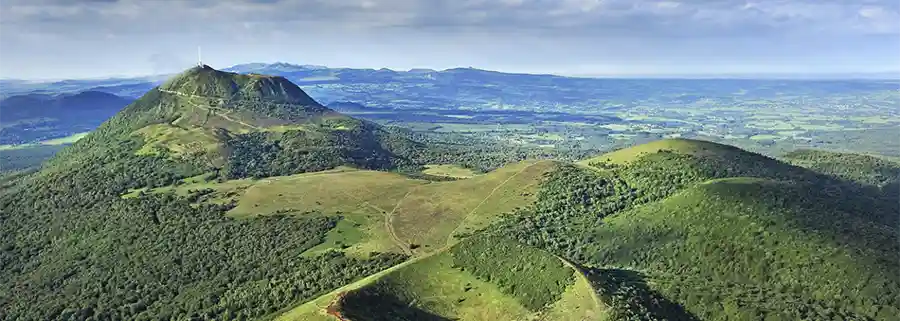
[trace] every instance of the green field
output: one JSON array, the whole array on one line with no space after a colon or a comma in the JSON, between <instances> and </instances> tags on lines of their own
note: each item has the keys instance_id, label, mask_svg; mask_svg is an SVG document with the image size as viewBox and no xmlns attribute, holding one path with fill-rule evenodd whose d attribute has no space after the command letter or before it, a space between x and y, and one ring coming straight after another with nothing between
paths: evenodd
<instances>
[{"instance_id":1,"label":"green field","mask_svg":"<svg viewBox=\"0 0 900 321\"><path fill-rule=\"evenodd\" d=\"M83 132L81 133L77 133L66 137L48 140L40 142L40 144L49 145L57 145L70 144L75 142L88 135L91 132Z\"/></svg>"},{"instance_id":2,"label":"green field","mask_svg":"<svg viewBox=\"0 0 900 321\"><path fill-rule=\"evenodd\" d=\"M329 171L268 178L258 180L250 179L229 180L223 182L207 181L201 177L192 178L177 186L134 190L122 196L127 199L143 193L174 193L185 197L206 189L212 191L198 198L197 202L220 204L236 202L237 206L228 212L229 217L242 218L278 214L309 215L324 214L343 218L337 229L329 233L327 241L313 250L338 249L364 256L370 252L424 253L438 249L453 241L452 235L459 233L470 233L491 223L502 214L531 203L543 173L554 168L554 161L529 161L509 165L488 173L457 181L433 182L410 178L393 173L340 168Z\"/></svg>"},{"instance_id":3,"label":"green field","mask_svg":"<svg viewBox=\"0 0 900 321\"><path fill-rule=\"evenodd\" d=\"M470 233L484 226L502 214L527 205L532 201L543 173L547 172L555 166L553 162L545 161L528 161L502 167L490 173L459 181L432 183L412 190L399 201L395 206L392 224L398 238L405 243L419 246L419 251L428 251L442 247L452 240L453 235L459 233Z\"/></svg>"},{"instance_id":4,"label":"green field","mask_svg":"<svg viewBox=\"0 0 900 321\"><path fill-rule=\"evenodd\" d=\"M155 124L140 129L135 133L144 139L145 144L141 149L137 151L137 155L158 155L164 152L171 154L174 157L185 157L202 156L213 152L217 149L221 147L221 142L211 131L200 127L195 127L190 129L186 129L168 124ZM214 163L218 164L222 163L222 159L216 159Z\"/></svg>"},{"instance_id":5,"label":"green field","mask_svg":"<svg viewBox=\"0 0 900 321\"><path fill-rule=\"evenodd\" d=\"M47 140L46 140L31 144L7 145L0 145L0 151L5 150L24 149L41 145L60 145L71 144L86 136L91 132L81 132L83 133L78 133L65 137Z\"/></svg>"},{"instance_id":6,"label":"green field","mask_svg":"<svg viewBox=\"0 0 900 321\"><path fill-rule=\"evenodd\" d=\"M750 137L751 140L773 140L777 139L782 138L782 136L776 135L760 134L762 135L755 135Z\"/></svg>"},{"instance_id":7,"label":"green field","mask_svg":"<svg viewBox=\"0 0 900 321\"><path fill-rule=\"evenodd\" d=\"M423 170L423 173L430 175L436 176L458 178L470 178L478 174L470 169L462 167L458 165L440 164L430 164L425 166L426 170Z\"/></svg>"}]
</instances>

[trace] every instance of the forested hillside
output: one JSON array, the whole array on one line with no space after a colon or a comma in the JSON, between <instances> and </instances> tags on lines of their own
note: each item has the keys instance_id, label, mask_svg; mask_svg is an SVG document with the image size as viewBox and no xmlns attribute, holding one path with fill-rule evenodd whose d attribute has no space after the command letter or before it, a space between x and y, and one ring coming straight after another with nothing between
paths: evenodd
<instances>
[{"instance_id":1,"label":"forested hillside","mask_svg":"<svg viewBox=\"0 0 900 321\"><path fill-rule=\"evenodd\" d=\"M811 169L818 172L843 178L861 183L891 189L900 193L897 189L900 181L900 162L876 156L815 150L799 150L784 155L784 159L793 164Z\"/></svg>"},{"instance_id":2,"label":"forested hillside","mask_svg":"<svg viewBox=\"0 0 900 321\"><path fill-rule=\"evenodd\" d=\"M474 149L462 149L460 144L427 140L406 131L386 128L336 113L315 103L281 79L223 73L202 66L189 70L132 103L85 138L62 150L38 172L17 174L4 179L0 195L0 283L8 286L0 287L0 319L49 320L254 319L264 317L401 262L407 255L375 252L355 253L317 247L348 224L343 215L311 209L260 218L234 219L225 215L236 203L196 203L197 193L144 193L124 199L132 190L176 186L201 176L223 181L234 178L247 179L324 170L342 165L413 173L423 164L464 159L473 168L489 169L526 155L516 152L468 158Z\"/></svg>"},{"instance_id":3,"label":"forested hillside","mask_svg":"<svg viewBox=\"0 0 900 321\"><path fill-rule=\"evenodd\" d=\"M864 319L889 320L899 313L900 275L897 235L897 196L870 186L788 165L762 156L711 143L683 141L663 141L609 154L592 160L591 167L569 166L548 175L533 206L513 214L504 222L486 232L503 234L526 244L542 247L572 260L600 270L599 274L630 275L628 283L644 286L683 306L690 314L702 319L785 320ZM671 312L649 310L647 315L635 315L626 290L617 301L629 319L671 319Z\"/></svg>"}]
</instances>

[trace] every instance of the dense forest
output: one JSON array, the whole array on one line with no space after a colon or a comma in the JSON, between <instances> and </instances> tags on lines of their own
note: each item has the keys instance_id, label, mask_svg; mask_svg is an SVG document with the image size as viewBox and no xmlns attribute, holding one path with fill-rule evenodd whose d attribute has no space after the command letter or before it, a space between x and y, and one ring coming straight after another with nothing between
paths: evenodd
<instances>
[{"instance_id":1,"label":"dense forest","mask_svg":"<svg viewBox=\"0 0 900 321\"><path fill-rule=\"evenodd\" d=\"M783 155L784 159L794 164L812 169L818 172L835 176L865 184L877 186L900 193L898 182L900 182L900 162L875 156L847 153L842 153L814 150L799 150Z\"/></svg>"},{"instance_id":2,"label":"dense forest","mask_svg":"<svg viewBox=\"0 0 900 321\"><path fill-rule=\"evenodd\" d=\"M266 315L291 304L309 298L402 261L403 256L374 253L366 258L349 257L336 251L310 257L300 256L304 251L322 242L324 236L336 223L336 219L310 213L301 217L271 217L236 221L225 217L226 206L191 206L189 200L171 195L147 195L132 199L123 199L118 196L127 189L142 186L161 186L198 173L198 169L159 157L137 156L130 152L129 144L107 149L101 161L78 163L57 160L40 172L23 178L0 193L0 268L0 282L11 285L0 290L0 319L47 320L157 319L163 318L241 319Z\"/></svg>"},{"instance_id":3,"label":"dense forest","mask_svg":"<svg viewBox=\"0 0 900 321\"><path fill-rule=\"evenodd\" d=\"M29 169L30 168L38 168L40 164L50 158L65 147L64 145L37 145L39 146L28 147L17 149L11 149L0 151L0 174Z\"/></svg>"}]
</instances>

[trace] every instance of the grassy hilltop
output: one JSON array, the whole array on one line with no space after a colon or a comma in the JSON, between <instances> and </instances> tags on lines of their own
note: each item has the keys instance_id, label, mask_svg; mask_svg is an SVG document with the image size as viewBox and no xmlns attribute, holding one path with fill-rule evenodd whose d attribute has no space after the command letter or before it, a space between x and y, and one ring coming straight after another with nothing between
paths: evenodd
<instances>
[{"instance_id":1,"label":"grassy hilltop","mask_svg":"<svg viewBox=\"0 0 900 321\"><path fill-rule=\"evenodd\" d=\"M587 162L592 168L572 167L555 172L542 187L534 207L523 211L497 228L500 233L526 244L538 246L600 270L599 276L616 271L632 274L624 280L642 285L681 305L697 319L870 319L887 320L896 315L900 290L896 213L899 205L895 194L883 192L877 187L818 173L726 146L697 141L679 140L657 142L604 155ZM622 314L644 319L670 319L672 314L648 309L647 316L635 316L626 291L620 299Z\"/></svg>"},{"instance_id":2,"label":"grassy hilltop","mask_svg":"<svg viewBox=\"0 0 900 321\"><path fill-rule=\"evenodd\" d=\"M425 256L344 288L298 307L280 316L278 320L328 320L338 316L350 320L472 320L507 319L570 320L597 319L603 315L604 307L597 297L584 272L549 253L502 238L490 237L474 237L432 255Z\"/></svg>"}]
</instances>

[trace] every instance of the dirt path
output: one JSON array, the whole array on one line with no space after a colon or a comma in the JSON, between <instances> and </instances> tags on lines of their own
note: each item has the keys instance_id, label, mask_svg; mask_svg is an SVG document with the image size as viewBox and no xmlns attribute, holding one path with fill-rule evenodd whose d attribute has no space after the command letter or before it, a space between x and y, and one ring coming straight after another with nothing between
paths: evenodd
<instances>
[{"instance_id":1,"label":"dirt path","mask_svg":"<svg viewBox=\"0 0 900 321\"><path fill-rule=\"evenodd\" d=\"M357 201L371 208L379 213L382 213L385 223L385 228L396 245L407 255L412 256L412 252L399 238L394 231L391 222L393 214L405 198L410 195L413 191L407 192L401 200L397 202L397 203L390 213L383 209L357 197L345 191L341 191L344 195Z\"/></svg>"},{"instance_id":2,"label":"dirt path","mask_svg":"<svg viewBox=\"0 0 900 321\"><path fill-rule=\"evenodd\" d=\"M232 122L237 123L256 130L264 130L257 126L249 124L240 120L232 118L225 113L218 112L219 108L215 108L207 107L200 105L188 100L187 103L192 106L203 110L209 113L214 114L227 120ZM197 99L212 99L212 98L200 96L186 94L174 91L159 89L160 92L172 94L184 97L192 98Z\"/></svg>"},{"instance_id":3,"label":"dirt path","mask_svg":"<svg viewBox=\"0 0 900 321\"><path fill-rule=\"evenodd\" d=\"M417 190L418 190L418 186L412 189L408 192L398 201L390 213L386 212L384 219L385 223L385 227L388 232L390 236L394 241L406 254L411 256L413 254L410 248L405 244L400 239L397 235L393 227L392 220L396 211L407 197Z\"/></svg>"},{"instance_id":4,"label":"dirt path","mask_svg":"<svg viewBox=\"0 0 900 321\"><path fill-rule=\"evenodd\" d=\"M524 167L496 186L479 204L463 217L463 219L460 223L448 236L447 245L451 245L453 240L453 236L463 224L469 216L473 214L485 203L501 188L510 181L529 168L543 161L537 161Z\"/></svg>"}]
</instances>

